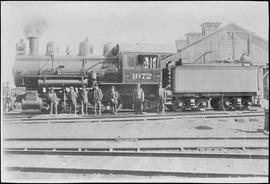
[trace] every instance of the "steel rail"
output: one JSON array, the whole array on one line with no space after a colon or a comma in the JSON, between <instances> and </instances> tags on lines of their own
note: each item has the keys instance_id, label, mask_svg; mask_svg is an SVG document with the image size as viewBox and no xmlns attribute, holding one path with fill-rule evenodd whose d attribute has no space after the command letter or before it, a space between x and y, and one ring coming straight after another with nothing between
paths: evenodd
<instances>
[{"instance_id":1,"label":"steel rail","mask_svg":"<svg viewBox=\"0 0 270 184\"><path fill-rule=\"evenodd\" d=\"M103 174L107 175L111 174L116 175L125 175L146 176L171 176L184 177L209 178L234 177L238 177L236 178L243 177L268 177L268 174L243 174L233 173L235 174L227 173L223 173L191 172L185 172L153 171L129 170L125 170L99 169L89 169L67 168L56 168L34 167L17 167L7 166L6 165L5 170L10 171L28 172L41 173L60 173L81 174Z\"/></svg>"},{"instance_id":2,"label":"steel rail","mask_svg":"<svg viewBox=\"0 0 270 184\"><path fill-rule=\"evenodd\" d=\"M267 136L263 136L261 137L133 137L128 137L104 138L50 138L20 138L16 137L10 138L4 138L4 141L117 141L115 142L122 141L137 141L156 140L214 140L212 139L217 140L269 140L269 137Z\"/></svg>"},{"instance_id":3,"label":"steel rail","mask_svg":"<svg viewBox=\"0 0 270 184\"><path fill-rule=\"evenodd\" d=\"M130 156L137 157L179 157L200 158L223 158L244 159L268 159L270 155L260 154L246 154L248 153L240 154L236 154L228 153L230 154L218 153L203 153L197 152L199 153L185 152L145 152L139 151L135 152L127 151L72 151L68 150L64 151L58 151L54 149L48 150L11 150L5 149L3 154L28 155L59 155L80 156L121 156L121 157L125 156L130 157Z\"/></svg>"},{"instance_id":4,"label":"steel rail","mask_svg":"<svg viewBox=\"0 0 270 184\"><path fill-rule=\"evenodd\" d=\"M196 115L216 115L221 114L219 115L238 114L247 114L262 113L265 111L207 111L203 112L169 112L165 114L148 114L136 115L132 114L120 113L116 116L108 114L104 114L106 115L101 117L102 118L110 118L115 117L119 118L132 117L148 117L153 116L157 117L170 116L177 116ZM24 116L19 116L19 118L22 117L22 118L26 116L27 121L29 118L36 120L63 119L86 119L97 118L95 117L90 115L86 116L70 117L56 117L38 118L31 118L31 115L24 114L26 115ZM15 114L4 114L3 117L13 117L17 118ZM32 115L37 115L35 114L34 114Z\"/></svg>"},{"instance_id":5,"label":"steel rail","mask_svg":"<svg viewBox=\"0 0 270 184\"><path fill-rule=\"evenodd\" d=\"M206 146L196 147L192 146L186 147L187 146L177 147L161 147L149 146L145 147L141 146L131 147L119 147L113 146L115 147L106 146L108 147L80 147L74 148L54 147L49 148L35 147L36 148L30 147L12 147L4 148L4 151L91 151L89 152L97 151L106 152L110 151L110 152L114 151L118 152L127 151L133 152L148 151L174 151L181 152L185 151L185 153L200 153L209 151L226 151L239 150L243 151L260 150L267 150L270 148L268 147L262 147L264 146L258 147L248 147L244 146L240 147L222 146Z\"/></svg>"},{"instance_id":6,"label":"steel rail","mask_svg":"<svg viewBox=\"0 0 270 184\"><path fill-rule=\"evenodd\" d=\"M99 122L111 122L132 121L139 121L168 120L173 119L198 118L206 118L204 119L211 118L236 118L253 117L266 116L264 115L266 114L263 113L259 114L248 114L222 115L207 115L181 116L183 115L175 116L177 115L171 116L166 116L168 115L160 116L153 115L151 116L146 116L126 117L108 117L110 118L99 117L83 118L85 119L79 118L73 118L67 119L69 118L64 118L38 119L30 119L10 120L5 120L6 123L13 124L18 124L23 123L21 124L30 123L74 123L81 122L79 123Z\"/></svg>"}]
</instances>

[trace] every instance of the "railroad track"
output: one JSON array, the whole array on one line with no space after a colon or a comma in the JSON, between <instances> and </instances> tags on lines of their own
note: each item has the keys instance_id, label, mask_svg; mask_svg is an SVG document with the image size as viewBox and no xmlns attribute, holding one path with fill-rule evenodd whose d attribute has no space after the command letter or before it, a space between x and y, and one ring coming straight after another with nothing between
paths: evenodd
<instances>
[{"instance_id":1,"label":"railroad track","mask_svg":"<svg viewBox=\"0 0 270 184\"><path fill-rule=\"evenodd\" d=\"M261 177L265 178L268 177L268 165L269 137L258 134L254 135L241 136L227 137L214 136L210 137L174 137L170 133L169 137L138 137L127 134L131 137L117 137L117 134L106 137L87 137L60 135L64 137L50 137L46 134L33 137L22 134L22 138L9 135L3 139L3 156L6 163L4 168L10 172L31 173L47 173L93 174L143 176L161 176L194 177L208 177L212 178L219 177ZM168 113L164 115L154 114L147 114L135 116L131 114L122 114L115 117L105 115L102 117L83 117L81 116L68 118L58 117L48 117L16 118L9 117L4 121L8 124L25 123L43 123L102 122L141 121L192 118L257 118L264 115L263 111L246 112L228 112ZM17 127L22 128L26 130L27 126L23 125ZM13 128L17 125L10 125ZM53 126L63 126L55 124Z\"/></svg>"},{"instance_id":2,"label":"railroad track","mask_svg":"<svg viewBox=\"0 0 270 184\"><path fill-rule=\"evenodd\" d=\"M4 122L6 122L10 124L13 123L60 123L91 122L109 122L132 121L143 121L166 120L180 119L189 118L235 118L254 117L258 117L263 116L265 115L263 111L249 112L245 111L243 112L207 112L199 113L201 112L195 113L171 113L160 115L162 114L150 114L138 115L136 116L132 114L123 114L115 116L108 115L106 116L97 117L93 116L81 116L79 115L74 117L74 116L70 117L66 116L66 117L59 115L47 117L37 118L39 117L27 118L8 118L4 119Z\"/></svg>"},{"instance_id":3,"label":"railroad track","mask_svg":"<svg viewBox=\"0 0 270 184\"><path fill-rule=\"evenodd\" d=\"M255 153L264 153L268 151L268 137L159 137L137 138L123 138L117 137L119 138L8 138L4 139L4 151L20 151L17 153L25 153L28 151L84 151L100 151L107 152L120 151L147 152L151 151L184 152L236 152L242 152L250 154Z\"/></svg>"},{"instance_id":4,"label":"railroad track","mask_svg":"<svg viewBox=\"0 0 270 184\"><path fill-rule=\"evenodd\" d=\"M178 157L201 158L224 158L247 159L268 159L270 155L266 154L259 154L233 153L235 154L229 153L204 153L196 152L198 153L188 152L164 152L156 151L146 152L146 149L150 148L143 149L133 148L137 151L131 151L123 150L126 148L110 149L103 151L97 151L99 150L94 151L90 149L76 149L78 150L67 148L62 148L58 149L52 148L47 149L41 148L37 149L37 148L33 149L15 148L11 149L5 148L4 150L4 154L27 155L61 155L61 156L65 155L74 156L113 156L128 157L132 156L137 157L175 157L180 158ZM163 148L163 150L178 149L180 148Z\"/></svg>"},{"instance_id":5,"label":"railroad track","mask_svg":"<svg viewBox=\"0 0 270 184\"><path fill-rule=\"evenodd\" d=\"M8 138L4 139L4 146L3 155L6 164L4 168L10 172L30 173L65 174L92 174L115 175L127 175L131 177L136 176L164 176L187 177L212 178L229 177L236 178L241 177L245 178L250 177L268 177L268 136L260 137L159 137L137 138L76 138Z\"/></svg>"},{"instance_id":6,"label":"railroad track","mask_svg":"<svg viewBox=\"0 0 270 184\"><path fill-rule=\"evenodd\" d=\"M248 154L228 154L206 153L173 153L151 152L131 152L117 151L113 152L95 151L72 151L42 150L5 150L4 155L5 159L8 164L4 167L9 171L13 171L43 173L69 173L78 174L82 173L87 174L103 174L126 175L151 176L167 176L190 177L268 177L268 155Z\"/></svg>"}]
</instances>

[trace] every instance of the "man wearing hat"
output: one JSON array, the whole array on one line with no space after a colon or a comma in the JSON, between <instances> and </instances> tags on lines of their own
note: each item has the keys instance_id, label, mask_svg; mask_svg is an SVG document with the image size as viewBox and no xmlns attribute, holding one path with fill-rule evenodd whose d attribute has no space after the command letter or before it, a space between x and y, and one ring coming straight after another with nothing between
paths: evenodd
<instances>
[{"instance_id":1,"label":"man wearing hat","mask_svg":"<svg viewBox=\"0 0 270 184\"><path fill-rule=\"evenodd\" d=\"M54 93L54 89L55 88L51 87L48 95L50 104L50 114L53 114L53 111L56 115L58 110L58 108L57 110L58 102L58 98L55 92Z\"/></svg>"},{"instance_id":2,"label":"man wearing hat","mask_svg":"<svg viewBox=\"0 0 270 184\"><path fill-rule=\"evenodd\" d=\"M101 115L101 103L103 96L101 89L99 89L98 84L95 84L93 90L93 96L94 108L94 112L96 116L98 112L98 115Z\"/></svg>"},{"instance_id":3,"label":"man wearing hat","mask_svg":"<svg viewBox=\"0 0 270 184\"><path fill-rule=\"evenodd\" d=\"M135 110L135 114L142 114L143 107L144 97L144 92L142 88L140 88L140 83L138 83L136 89L134 90L133 97L134 106Z\"/></svg>"},{"instance_id":4,"label":"man wearing hat","mask_svg":"<svg viewBox=\"0 0 270 184\"><path fill-rule=\"evenodd\" d=\"M83 116L87 111L88 97L88 90L87 92L86 87L84 84L81 92L80 95L81 108L81 112Z\"/></svg>"},{"instance_id":5,"label":"man wearing hat","mask_svg":"<svg viewBox=\"0 0 270 184\"><path fill-rule=\"evenodd\" d=\"M70 90L68 94L69 108L69 112L71 115L71 112L74 108L74 112L76 115L76 108L77 98L78 96L76 92L75 92L73 87L71 85Z\"/></svg>"},{"instance_id":6,"label":"man wearing hat","mask_svg":"<svg viewBox=\"0 0 270 184\"><path fill-rule=\"evenodd\" d=\"M166 92L164 88L162 88L162 84L160 82L158 92L157 106L157 109L158 113L163 113L161 114L165 113L165 108L166 96Z\"/></svg>"},{"instance_id":7,"label":"man wearing hat","mask_svg":"<svg viewBox=\"0 0 270 184\"><path fill-rule=\"evenodd\" d=\"M112 114L116 114L117 107L118 103L119 94L116 90L115 92L115 86L112 86L111 90L108 96L109 96L109 103L111 108L111 112Z\"/></svg>"}]
</instances>

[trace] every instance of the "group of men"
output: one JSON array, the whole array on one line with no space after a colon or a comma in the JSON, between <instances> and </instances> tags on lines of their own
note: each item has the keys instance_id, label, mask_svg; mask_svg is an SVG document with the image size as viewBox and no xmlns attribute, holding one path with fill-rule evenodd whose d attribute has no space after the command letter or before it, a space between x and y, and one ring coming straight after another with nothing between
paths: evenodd
<instances>
[{"instance_id":1,"label":"group of men","mask_svg":"<svg viewBox=\"0 0 270 184\"><path fill-rule=\"evenodd\" d=\"M78 90L74 90L74 87L71 86L68 91L67 94L64 92L63 99L64 103L67 100L69 107L69 111L70 115L73 111L75 115L76 113L77 115L77 99L78 99L81 105L81 111L82 115L89 112L87 106L89 102L90 98L93 102L95 115L101 115L101 103L103 96L101 89L99 89L98 84L94 85L93 89L90 94L86 89L86 88L85 84L82 88L81 92L79 94ZM54 93L54 88L50 88L49 94L48 95L50 106L50 114L57 114L58 108L57 110L59 100L55 92Z\"/></svg>"},{"instance_id":2,"label":"group of men","mask_svg":"<svg viewBox=\"0 0 270 184\"><path fill-rule=\"evenodd\" d=\"M73 111L76 115L77 103L77 98L81 105L81 111L82 115L86 113L90 114L88 110L88 104L90 100L93 104L94 108L94 115L101 115L101 104L103 96L102 90L95 84L92 91L90 92L86 90L86 86L83 87L80 93L71 86L67 95L64 92L64 103L67 99L69 106L69 111L70 115ZM145 100L145 95L143 90L138 83L133 93L133 100L134 104L135 114L142 114L143 108L143 104ZM115 90L115 86L112 87L108 94L109 103L111 110L112 115L117 113L117 106L119 103L119 93ZM157 101L157 108L158 112L162 113L166 112L165 111L166 91L160 84L157 96L158 96ZM58 101L58 97L54 91L54 88L50 88L50 91L48 95L50 104L50 114L57 114Z\"/></svg>"}]
</instances>

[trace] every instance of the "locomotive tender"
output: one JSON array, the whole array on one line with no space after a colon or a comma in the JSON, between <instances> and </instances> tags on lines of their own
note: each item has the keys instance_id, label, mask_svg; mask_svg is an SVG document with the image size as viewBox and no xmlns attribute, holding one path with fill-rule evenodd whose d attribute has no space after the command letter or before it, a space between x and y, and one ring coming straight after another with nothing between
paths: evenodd
<instances>
[{"instance_id":1,"label":"locomotive tender","mask_svg":"<svg viewBox=\"0 0 270 184\"><path fill-rule=\"evenodd\" d=\"M247 108L252 102L252 97L260 95L262 87L262 73L259 66L242 66L242 64L189 64L177 65L177 63L164 62L168 56L175 54L176 50L166 46L141 44L118 44L114 45L109 42L104 45L102 56L93 55L93 47L87 39L79 44L79 55L70 55L70 49L67 48L65 56L59 56L57 44L53 42L48 43L45 55L38 55L38 37L29 37L29 42L30 54L25 56L25 43L22 41L16 44L17 54L13 71L16 87L26 87L26 93L22 99L22 109L31 109L48 110L49 106L47 93L49 87L54 87L58 97L61 99L59 104L60 110L65 110L67 102L65 96L66 88L72 86L79 89L84 85L91 89L94 83L99 83L104 95L103 104L107 106L106 92L108 92L113 84L121 96L120 102L123 108L132 108L132 94L135 84L140 83L145 93L145 100L144 105L145 109L150 109L156 107L156 96L158 93L158 86L161 82L166 89L169 95L166 105L176 111L180 111L190 109L196 109L205 110L210 99L212 108L221 110L238 109Z\"/></svg>"}]
</instances>

